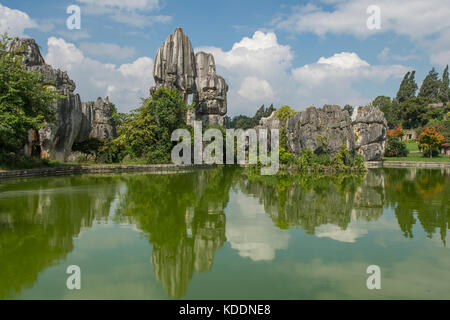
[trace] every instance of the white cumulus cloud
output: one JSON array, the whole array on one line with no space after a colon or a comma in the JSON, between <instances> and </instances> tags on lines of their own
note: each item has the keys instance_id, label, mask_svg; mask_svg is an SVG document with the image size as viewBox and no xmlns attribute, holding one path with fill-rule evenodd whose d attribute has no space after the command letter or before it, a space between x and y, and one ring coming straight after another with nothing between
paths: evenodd
<instances>
[{"instance_id":1,"label":"white cumulus cloud","mask_svg":"<svg viewBox=\"0 0 450 320\"><path fill-rule=\"evenodd\" d=\"M381 83L391 78L401 78L409 69L401 65L371 65L366 61L362 59L354 52L345 52L337 53L329 57L321 57L314 63L294 68L292 62L294 54L289 46L280 44L275 33L258 31L251 37L245 37L240 41L235 43L229 51L225 51L220 48L212 47L199 48L195 51L206 51L214 54L218 73L224 77L230 86L228 101L228 113L232 116L239 114L253 115L260 105L273 103L278 106L285 104L299 110L315 104L320 107L324 104L348 104L360 105L370 102L374 97L368 96L366 92L361 92L353 88L362 80L372 82Z\"/></svg>"},{"instance_id":2,"label":"white cumulus cloud","mask_svg":"<svg viewBox=\"0 0 450 320\"><path fill-rule=\"evenodd\" d=\"M196 51L203 51L213 53L215 58L218 73L226 79L230 87L228 100L229 114L234 115L241 113L253 115L255 111L261 104L280 103L285 98L286 80L289 76L289 70L293 58L293 54L289 46L279 44L275 33L269 32L256 31L251 38L245 37L240 41L234 44L230 51L224 51L220 48L214 47L207 47L197 48Z\"/></svg>"},{"instance_id":3,"label":"white cumulus cloud","mask_svg":"<svg viewBox=\"0 0 450 320\"><path fill-rule=\"evenodd\" d=\"M38 27L35 21L32 20L26 13L19 10L11 9L7 7L0 4L0 33L4 33L6 32L11 36L23 37L26 29L34 28Z\"/></svg>"},{"instance_id":4,"label":"white cumulus cloud","mask_svg":"<svg viewBox=\"0 0 450 320\"><path fill-rule=\"evenodd\" d=\"M152 73L153 60L148 57L140 57L131 63L118 66L114 64L105 64L85 56L82 51L73 44L68 42L61 38L52 37L48 39L48 51L45 57L46 62L57 68L67 71L69 75L77 84L77 92L79 92L83 101L93 100L100 96L104 97L109 96L111 101L117 105L120 111L125 112L139 107L141 97L148 97L149 93L149 87L154 84Z\"/></svg>"},{"instance_id":5,"label":"white cumulus cloud","mask_svg":"<svg viewBox=\"0 0 450 320\"><path fill-rule=\"evenodd\" d=\"M274 94L272 89L269 83L265 80L261 80L255 77L246 77L243 82L238 93L240 96L251 101L257 101L261 99L269 100L273 100Z\"/></svg>"},{"instance_id":6,"label":"white cumulus cloud","mask_svg":"<svg viewBox=\"0 0 450 320\"><path fill-rule=\"evenodd\" d=\"M363 60L354 52L341 52L327 58L322 57L315 63L305 65L299 68L293 69L292 73L293 77L299 84L298 92L300 100L319 106L326 104L338 104L343 105L347 103L355 105L362 105L367 103L374 97L368 97L352 87L362 80L381 83L390 78L400 78L410 69L401 65L382 65L372 66L367 62Z\"/></svg>"},{"instance_id":7,"label":"white cumulus cloud","mask_svg":"<svg viewBox=\"0 0 450 320\"><path fill-rule=\"evenodd\" d=\"M111 43L104 43L102 42L98 43L88 42L84 42L80 44L80 49L85 53L95 56L106 56L114 58L119 60L133 57L136 53L135 47L130 47L126 46L122 47L118 45Z\"/></svg>"},{"instance_id":8,"label":"white cumulus cloud","mask_svg":"<svg viewBox=\"0 0 450 320\"><path fill-rule=\"evenodd\" d=\"M275 28L293 32L303 33L310 32L320 36L328 34L349 34L357 37L364 38L381 33L393 32L398 35L406 36L412 41L429 53L431 62L443 64L450 61L450 43L447 38L450 28L450 5L448 0L398 0L394 1L388 0L379 0L375 2L371 0L345 0L336 2L331 10L327 10L316 4L310 4L292 7L292 12L286 15L280 15L272 21ZM366 22L369 17L366 10L370 5L377 5L380 9L381 29L368 30Z\"/></svg>"}]
</instances>

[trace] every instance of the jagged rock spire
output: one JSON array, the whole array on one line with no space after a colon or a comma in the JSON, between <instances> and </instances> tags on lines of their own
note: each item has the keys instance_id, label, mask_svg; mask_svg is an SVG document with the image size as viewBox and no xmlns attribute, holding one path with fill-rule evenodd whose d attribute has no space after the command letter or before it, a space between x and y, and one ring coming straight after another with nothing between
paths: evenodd
<instances>
[{"instance_id":1,"label":"jagged rock spire","mask_svg":"<svg viewBox=\"0 0 450 320\"><path fill-rule=\"evenodd\" d=\"M190 41L181 28L177 28L173 34L169 36L159 49L156 56L153 68L153 74L155 81L155 86L150 89L150 93L152 94L161 87L178 90L184 96L185 102L188 102L188 96L193 94L193 101L196 105L195 113L187 115L188 122L196 119L201 120L206 123L215 123L223 125L224 117L227 112L227 95L228 87L225 80L216 74L216 68L213 55L205 52L200 52L195 55Z\"/></svg>"},{"instance_id":2,"label":"jagged rock spire","mask_svg":"<svg viewBox=\"0 0 450 320\"><path fill-rule=\"evenodd\" d=\"M152 93L162 87L165 87L171 89L176 89L182 93L186 101L188 94L193 94L196 90L195 82L196 74L195 55L190 41L181 28L177 28L173 34L169 36L159 49L153 66L153 74L155 81L155 86L151 90Z\"/></svg>"}]
</instances>

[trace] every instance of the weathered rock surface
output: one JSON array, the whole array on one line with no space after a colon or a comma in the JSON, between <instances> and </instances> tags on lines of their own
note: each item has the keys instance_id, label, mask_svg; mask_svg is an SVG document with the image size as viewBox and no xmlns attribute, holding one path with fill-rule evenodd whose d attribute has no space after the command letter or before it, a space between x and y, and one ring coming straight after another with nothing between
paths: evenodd
<instances>
[{"instance_id":1,"label":"weathered rock surface","mask_svg":"<svg viewBox=\"0 0 450 320\"><path fill-rule=\"evenodd\" d=\"M357 108L352 115L352 121L354 132L356 137L355 150L363 156L365 161L371 161L382 160L384 154L387 129L387 122L382 111L375 107L371 106L367 106L362 108Z\"/></svg>"},{"instance_id":2,"label":"weathered rock surface","mask_svg":"<svg viewBox=\"0 0 450 320\"><path fill-rule=\"evenodd\" d=\"M159 49L156 56L153 68L153 74L155 81L155 85L150 90L150 94L152 94L161 87L178 90L183 96L186 103L190 102L188 97L192 94L192 101L195 102L195 112L191 113L187 115L187 121L190 123L195 120L200 120L208 124L217 124L224 125L224 117L227 112L227 98L228 86L223 78L216 74L216 68L213 55L204 52L200 52L195 55L190 41L181 28L177 28L173 34L169 36Z\"/></svg>"},{"instance_id":3,"label":"weathered rock surface","mask_svg":"<svg viewBox=\"0 0 450 320\"><path fill-rule=\"evenodd\" d=\"M112 120L112 111L108 96L104 100L100 97L94 102L82 102L82 109L83 117L80 130L80 134L78 138L79 141L85 141L88 137L111 140L116 136L116 129L113 121Z\"/></svg>"},{"instance_id":4,"label":"weathered rock surface","mask_svg":"<svg viewBox=\"0 0 450 320\"><path fill-rule=\"evenodd\" d=\"M181 28L177 28L173 34L169 36L160 48L157 53L153 67L153 74L155 81L155 86L150 89L151 94L163 86L170 89L176 89L183 94L186 101L189 94L194 94L196 91L195 77L196 79L196 65L194 52L190 40L184 33Z\"/></svg>"},{"instance_id":5,"label":"weathered rock surface","mask_svg":"<svg viewBox=\"0 0 450 320\"><path fill-rule=\"evenodd\" d=\"M264 117L260 119L259 125L254 128L256 130L258 138L260 135L260 131L258 130L265 129L267 133L267 150L270 151L272 145L271 141L272 137L271 134L273 129L277 129L280 130L281 128L279 119L276 116L276 111L275 111L268 117Z\"/></svg>"},{"instance_id":6,"label":"weathered rock surface","mask_svg":"<svg viewBox=\"0 0 450 320\"><path fill-rule=\"evenodd\" d=\"M39 45L32 39L14 39L12 46L12 50L18 50L22 57L22 61L27 70L39 72L43 77L43 83L56 89L60 94L66 96L57 101L54 106L57 120L55 124L48 124L39 130L38 135L38 141L41 151L41 158L46 158L61 161L66 161L71 154L73 143L85 141L90 135L97 138L111 139L114 135L115 131L110 118L112 116L108 99L104 101L100 99L95 102L90 102L83 105L79 95L74 93L76 86L74 82L69 77L66 72L53 68L45 62L40 52ZM30 149L28 145L26 152Z\"/></svg>"},{"instance_id":7,"label":"weathered rock surface","mask_svg":"<svg viewBox=\"0 0 450 320\"><path fill-rule=\"evenodd\" d=\"M61 94L66 95L74 92L76 85L69 77L66 72L56 69L45 63L44 59L41 54L38 46L34 39L15 39L12 44L12 50L18 50L18 53L22 55L22 62L28 71L37 71L43 75L43 83L57 89Z\"/></svg>"},{"instance_id":8,"label":"weathered rock surface","mask_svg":"<svg viewBox=\"0 0 450 320\"><path fill-rule=\"evenodd\" d=\"M204 122L215 123L219 123L223 126L223 116L225 116L227 112L227 98L228 86L223 78L217 75L215 63L213 55L203 52L196 53L196 66L197 70L196 87L197 90L194 99L196 102L196 110L197 118L201 118Z\"/></svg>"},{"instance_id":9,"label":"weathered rock surface","mask_svg":"<svg viewBox=\"0 0 450 320\"><path fill-rule=\"evenodd\" d=\"M66 98L59 99L54 106L57 117L57 123L47 125L39 130L39 138L42 158L48 158L60 161L64 161L70 153L72 146L78 136L82 115L80 95L74 93L75 87L75 83L68 77L67 73L53 68L45 63L37 43L32 39L15 39L12 45L12 49L19 49L19 53L22 54L22 61L27 70L36 71L43 75L43 82L48 85L54 88Z\"/></svg>"},{"instance_id":10,"label":"weathered rock surface","mask_svg":"<svg viewBox=\"0 0 450 320\"><path fill-rule=\"evenodd\" d=\"M347 112L342 110L338 105L326 105L321 109L311 107L303 111L288 119L286 123L286 132L288 147L295 154L299 154L303 148L307 148L314 152L329 152L331 156L338 152L343 143L351 150L354 149L355 141L351 120Z\"/></svg>"}]
</instances>

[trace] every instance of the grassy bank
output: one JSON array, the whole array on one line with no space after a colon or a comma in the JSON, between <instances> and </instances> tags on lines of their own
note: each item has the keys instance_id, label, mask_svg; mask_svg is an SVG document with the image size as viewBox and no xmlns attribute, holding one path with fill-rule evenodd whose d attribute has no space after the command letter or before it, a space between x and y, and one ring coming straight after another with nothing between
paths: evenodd
<instances>
[{"instance_id":1,"label":"grassy bank","mask_svg":"<svg viewBox=\"0 0 450 320\"><path fill-rule=\"evenodd\" d=\"M420 162L450 162L450 157L448 156L444 156L440 154L439 156L431 158L422 156L424 155L420 151L417 143L413 141L406 141L405 143L407 148L409 151L409 153L407 157L384 157L383 160L388 161L397 161Z\"/></svg>"}]
</instances>

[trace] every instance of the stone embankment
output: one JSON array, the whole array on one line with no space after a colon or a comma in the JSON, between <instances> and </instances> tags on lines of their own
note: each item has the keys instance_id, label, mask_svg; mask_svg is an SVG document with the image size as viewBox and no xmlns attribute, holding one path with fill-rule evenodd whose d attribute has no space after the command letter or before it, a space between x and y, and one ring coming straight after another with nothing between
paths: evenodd
<instances>
[{"instance_id":1,"label":"stone embankment","mask_svg":"<svg viewBox=\"0 0 450 320\"><path fill-rule=\"evenodd\" d=\"M11 178L53 176L80 174L118 173L138 171L159 172L163 173L183 170L205 168L211 168L215 165L186 165L164 164L156 164L152 165L109 165L87 166L79 165L48 168L43 168L7 171L0 172L0 179Z\"/></svg>"}]
</instances>

